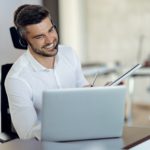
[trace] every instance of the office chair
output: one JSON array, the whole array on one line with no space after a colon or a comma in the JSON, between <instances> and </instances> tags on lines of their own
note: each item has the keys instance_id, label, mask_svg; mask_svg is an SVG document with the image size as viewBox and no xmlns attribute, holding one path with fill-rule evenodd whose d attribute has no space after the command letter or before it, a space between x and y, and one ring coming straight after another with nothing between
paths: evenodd
<instances>
[{"instance_id":1,"label":"office chair","mask_svg":"<svg viewBox=\"0 0 150 150\"><path fill-rule=\"evenodd\" d=\"M13 64L4 64L6 65L2 65L1 70L1 125L2 137L0 138L0 142L6 142L13 139L18 137L18 136L13 127L10 114L9 109L8 99L5 88L4 84L6 76L12 65Z\"/></svg>"},{"instance_id":2,"label":"office chair","mask_svg":"<svg viewBox=\"0 0 150 150\"><path fill-rule=\"evenodd\" d=\"M18 136L13 127L10 114L9 109L8 100L4 84L6 76L12 65L13 64L5 64L1 66L1 128L2 134L0 134L0 142L3 143L9 141L18 137ZM20 41L20 38L17 31L15 27L10 27L10 29L9 29L11 37L13 44L14 47L21 50L25 50L27 49L27 45L23 45Z\"/></svg>"}]
</instances>

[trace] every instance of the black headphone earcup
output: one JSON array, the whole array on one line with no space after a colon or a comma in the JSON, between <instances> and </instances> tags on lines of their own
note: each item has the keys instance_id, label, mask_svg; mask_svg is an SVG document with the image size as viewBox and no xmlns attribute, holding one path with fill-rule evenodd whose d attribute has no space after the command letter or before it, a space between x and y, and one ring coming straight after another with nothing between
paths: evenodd
<instances>
[{"instance_id":1,"label":"black headphone earcup","mask_svg":"<svg viewBox=\"0 0 150 150\"><path fill-rule=\"evenodd\" d=\"M28 45L26 41L25 39L24 41L24 39L20 37L19 40L19 44L23 47L27 49L27 45Z\"/></svg>"},{"instance_id":2,"label":"black headphone earcup","mask_svg":"<svg viewBox=\"0 0 150 150\"><path fill-rule=\"evenodd\" d=\"M27 45L28 45L26 41L23 39L22 38L19 33L17 29L13 26L14 27L10 27L10 32L13 44L15 48L20 49L27 49Z\"/></svg>"}]
</instances>

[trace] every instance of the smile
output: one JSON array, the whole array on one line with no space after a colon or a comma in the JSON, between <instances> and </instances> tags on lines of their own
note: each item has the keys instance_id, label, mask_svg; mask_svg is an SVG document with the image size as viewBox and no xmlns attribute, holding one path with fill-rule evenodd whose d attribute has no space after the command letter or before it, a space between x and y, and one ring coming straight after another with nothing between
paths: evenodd
<instances>
[{"instance_id":1,"label":"smile","mask_svg":"<svg viewBox=\"0 0 150 150\"><path fill-rule=\"evenodd\" d=\"M49 49L51 49L55 47L55 44L53 42L52 44L48 44L50 45L44 47L44 48Z\"/></svg>"}]
</instances>

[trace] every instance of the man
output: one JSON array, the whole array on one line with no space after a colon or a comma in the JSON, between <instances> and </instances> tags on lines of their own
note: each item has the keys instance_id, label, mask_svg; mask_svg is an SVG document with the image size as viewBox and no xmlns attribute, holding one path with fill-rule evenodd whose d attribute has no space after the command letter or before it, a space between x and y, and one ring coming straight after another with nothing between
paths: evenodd
<instances>
[{"instance_id":1,"label":"man","mask_svg":"<svg viewBox=\"0 0 150 150\"><path fill-rule=\"evenodd\" d=\"M17 29L21 37L26 41L28 45L28 49L14 64L8 74L6 78L5 83L6 91L8 96L10 111L12 121L17 133L21 139L27 139L36 138L40 140L41 136L41 117L42 93L44 90L51 89L69 88L80 87L86 86L88 84L82 73L80 63L76 56L70 47L63 46L58 44L59 39L56 30L49 13L47 9L41 6L37 5L22 5L15 11L14 18L14 22Z\"/></svg>"}]
</instances>

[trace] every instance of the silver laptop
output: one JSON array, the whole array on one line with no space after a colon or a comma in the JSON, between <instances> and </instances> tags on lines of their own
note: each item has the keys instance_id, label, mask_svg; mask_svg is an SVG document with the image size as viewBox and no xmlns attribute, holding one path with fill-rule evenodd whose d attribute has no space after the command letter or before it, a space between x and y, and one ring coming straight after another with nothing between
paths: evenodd
<instances>
[{"instance_id":1,"label":"silver laptop","mask_svg":"<svg viewBox=\"0 0 150 150\"><path fill-rule=\"evenodd\" d=\"M122 135L124 123L124 113L125 99L126 91L124 86L109 86L105 87L81 88L54 90L44 91L43 95L42 118L42 124L41 137L43 141L65 141L80 140L91 139L106 138L121 137Z\"/></svg>"}]
</instances>

